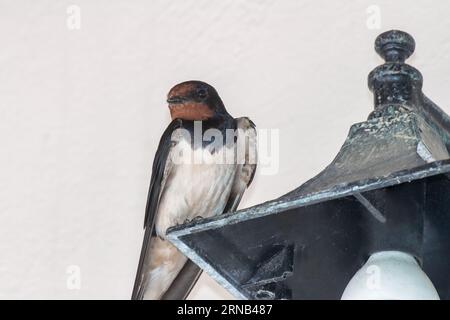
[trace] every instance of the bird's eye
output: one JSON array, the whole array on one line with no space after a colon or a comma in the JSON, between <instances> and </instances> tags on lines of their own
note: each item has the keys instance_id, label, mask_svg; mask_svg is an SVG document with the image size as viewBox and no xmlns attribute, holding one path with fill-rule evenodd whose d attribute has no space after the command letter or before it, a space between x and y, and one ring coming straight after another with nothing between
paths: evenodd
<instances>
[{"instance_id":1,"label":"bird's eye","mask_svg":"<svg viewBox=\"0 0 450 320\"><path fill-rule=\"evenodd\" d=\"M208 93L206 89L202 88L201 88L197 90L197 94L199 98L203 99L207 97Z\"/></svg>"}]
</instances>

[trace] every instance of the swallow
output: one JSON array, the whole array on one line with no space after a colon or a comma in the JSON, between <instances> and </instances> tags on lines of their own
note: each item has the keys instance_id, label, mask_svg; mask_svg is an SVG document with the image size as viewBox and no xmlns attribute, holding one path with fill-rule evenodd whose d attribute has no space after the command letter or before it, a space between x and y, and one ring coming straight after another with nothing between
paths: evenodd
<instances>
[{"instance_id":1,"label":"swallow","mask_svg":"<svg viewBox=\"0 0 450 320\"><path fill-rule=\"evenodd\" d=\"M186 81L175 86L168 92L167 101L172 121L163 133L154 159L150 184L145 212L144 227L145 232L132 296L133 300L185 299L202 271L175 248L166 238L166 232L170 228L198 218L205 218L236 210L244 192L252 182L256 170L257 144L257 135L254 123L248 117L234 118L229 114L217 92L211 85L200 81ZM214 137L202 138L200 142L195 139L195 130L201 124L201 133L212 132Z\"/></svg>"}]
</instances>

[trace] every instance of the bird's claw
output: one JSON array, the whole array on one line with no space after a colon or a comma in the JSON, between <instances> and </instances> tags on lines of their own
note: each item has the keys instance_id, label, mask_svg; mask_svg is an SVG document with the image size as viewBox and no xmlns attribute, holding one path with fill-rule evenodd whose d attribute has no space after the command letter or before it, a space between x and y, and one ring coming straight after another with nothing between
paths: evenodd
<instances>
[{"instance_id":1,"label":"bird's claw","mask_svg":"<svg viewBox=\"0 0 450 320\"><path fill-rule=\"evenodd\" d=\"M195 222L202 220L204 218L201 216L197 216L192 219L186 219L184 223L188 223Z\"/></svg>"}]
</instances>

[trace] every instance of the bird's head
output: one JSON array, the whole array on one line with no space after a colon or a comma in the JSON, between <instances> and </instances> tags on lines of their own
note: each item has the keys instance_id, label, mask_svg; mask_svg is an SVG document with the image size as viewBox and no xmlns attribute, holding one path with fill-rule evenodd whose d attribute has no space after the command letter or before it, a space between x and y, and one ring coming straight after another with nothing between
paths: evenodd
<instances>
[{"instance_id":1,"label":"bird's head","mask_svg":"<svg viewBox=\"0 0 450 320\"><path fill-rule=\"evenodd\" d=\"M180 119L185 120L198 121L221 118L221 116L228 115L223 103L215 89L208 84L200 81L187 81L176 85L169 91L167 99L172 119Z\"/></svg>"}]
</instances>

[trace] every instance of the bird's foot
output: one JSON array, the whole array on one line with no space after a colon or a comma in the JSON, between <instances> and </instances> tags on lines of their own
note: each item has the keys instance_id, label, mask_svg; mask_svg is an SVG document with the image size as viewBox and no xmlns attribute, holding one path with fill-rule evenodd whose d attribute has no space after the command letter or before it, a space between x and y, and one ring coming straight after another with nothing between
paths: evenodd
<instances>
[{"instance_id":1,"label":"bird's foot","mask_svg":"<svg viewBox=\"0 0 450 320\"><path fill-rule=\"evenodd\" d=\"M199 221L205 219L201 216L197 216L195 217L190 221Z\"/></svg>"},{"instance_id":2,"label":"bird's foot","mask_svg":"<svg viewBox=\"0 0 450 320\"><path fill-rule=\"evenodd\" d=\"M184 223L197 222L203 219L203 217L201 216L197 216L192 219L186 219Z\"/></svg>"}]
</instances>

